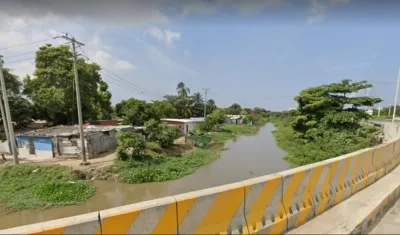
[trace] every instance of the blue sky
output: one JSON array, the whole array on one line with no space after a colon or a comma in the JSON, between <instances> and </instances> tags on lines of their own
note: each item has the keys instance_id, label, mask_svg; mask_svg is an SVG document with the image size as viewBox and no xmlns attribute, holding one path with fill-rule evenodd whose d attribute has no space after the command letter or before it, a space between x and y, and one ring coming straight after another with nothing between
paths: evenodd
<instances>
[{"instance_id":1,"label":"blue sky","mask_svg":"<svg viewBox=\"0 0 400 235\"><path fill-rule=\"evenodd\" d=\"M148 7L136 2L137 18L131 18L128 8L133 6L122 5L120 11L117 2L112 9L106 3L101 5L111 10L104 11L104 18L100 19L102 6L93 6L99 8L97 13L84 6L73 16L61 11L66 7L47 6L46 12L54 13L52 18L28 28L38 31L35 35L25 27L18 25L6 32L20 32L28 35L26 40L39 38L60 32L68 32L87 44L83 48L85 54L92 59L131 83L127 84L106 71L104 78L110 82L110 88L113 94L113 103L132 97L151 100L162 94L175 92L176 83L183 81L193 92L200 91L204 88L210 88L209 97L215 99L218 105L227 106L235 102L248 107L258 106L274 110L288 109L296 106L293 97L302 89L347 78L355 80L368 80L377 84L369 93L384 98L383 106L393 103L396 82L400 59L399 47L400 31L396 30L400 20L396 13L397 2L383 0L381 5L370 1L345 0L303 1L240 1L234 3L226 1L196 1L180 3L175 1L165 1L163 5L153 1ZM22 75L29 72L29 65L23 61L25 67L16 63L9 65ZM138 86L146 91L142 93L137 91L131 84ZM153 20L144 15L146 12L157 17ZM26 16L21 18L35 17L32 12L26 12ZM4 53L5 57L15 55L16 51ZM10 6L9 12L19 8ZM18 48L19 52L29 49ZM66 18L73 19L66 24ZM143 22L133 24L134 20ZM8 29L3 24L3 31Z\"/></svg>"}]
</instances>

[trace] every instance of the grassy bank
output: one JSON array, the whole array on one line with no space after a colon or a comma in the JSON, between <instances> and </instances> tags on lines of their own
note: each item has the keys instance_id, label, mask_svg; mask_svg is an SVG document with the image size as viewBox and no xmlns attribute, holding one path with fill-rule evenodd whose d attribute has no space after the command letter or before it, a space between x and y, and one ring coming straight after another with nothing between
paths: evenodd
<instances>
[{"instance_id":1,"label":"grassy bank","mask_svg":"<svg viewBox=\"0 0 400 235\"><path fill-rule=\"evenodd\" d=\"M218 145L213 145L209 148L205 149L194 148L182 145L176 145L172 146L168 149L162 149L154 143L148 144L146 152L142 157L126 161L116 160L113 166L100 169L92 173L89 177L94 177L101 180L115 180L127 183L136 183L159 182L181 178L192 173L199 168L210 163L218 158L221 149L219 144L223 144L227 140L235 138L241 135L252 135L256 133L259 128L258 126L238 125L223 125L218 132L211 132L213 143ZM171 151L171 148L179 148L183 151Z\"/></svg>"},{"instance_id":2,"label":"grassy bank","mask_svg":"<svg viewBox=\"0 0 400 235\"><path fill-rule=\"evenodd\" d=\"M374 145L375 136L378 132L375 128L365 125L363 133L340 133L327 131L323 137L317 139L312 142L307 142L301 139L295 137L293 130L290 125L290 120L279 118L272 118L271 121L277 129L273 132L277 145L282 149L287 152L287 156L284 158L290 163L298 166L317 162L349 153Z\"/></svg>"},{"instance_id":3,"label":"grassy bank","mask_svg":"<svg viewBox=\"0 0 400 235\"><path fill-rule=\"evenodd\" d=\"M0 168L0 206L3 211L11 211L15 210L53 206L64 205L69 205L81 203L85 201L95 193L95 188L86 181L78 180L69 168L57 165L49 166L42 166L27 164L19 164Z\"/></svg>"},{"instance_id":4,"label":"grassy bank","mask_svg":"<svg viewBox=\"0 0 400 235\"><path fill-rule=\"evenodd\" d=\"M259 130L259 126L239 125L222 125L219 130L214 132L211 132L212 139L214 143L223 143L227 141L228 140L237 138L239 136L245 136L254 135Z\"/></svg>"},{"instance_id":5,"label":"grassy bank","mask_svg":"<svg viewBox=\"0 0 400 235\"><path fill-rule=\"evenodd\" d=\"M142 159L133 161L123 161L117 160L113 166L106 168L100 170L97 174L97 179L111 179L118 175L118 180L127 183L135 183L158 182L177 179L189 174L193 173L196 169L209 163L216 159L218 155L218 152L211 149L198 149L176 156L162 155L152 156L148 155Z\"/></svg>"}]
</instances>

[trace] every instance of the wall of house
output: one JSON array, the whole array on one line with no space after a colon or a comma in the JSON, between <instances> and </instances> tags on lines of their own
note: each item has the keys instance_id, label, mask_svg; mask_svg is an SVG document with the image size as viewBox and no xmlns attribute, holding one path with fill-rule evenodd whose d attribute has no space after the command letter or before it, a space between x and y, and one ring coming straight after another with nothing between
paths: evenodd
<instances>
[{"instance_id":1,"label":"wall of house","mask_svg":"<svg viewBox=\"0 0 400 235\"><path fill-rule=\"evenodd\" d=\"M32 136L33 137L27 136L16 136L17 143L19 154L23 157L54 157L53 148L53 144L52 137ZM29 139L30 139L32 138L35 151L35 154L31 154L29 150Z\"/></svg>"},{"instance_id":2,"label":"wall of house","mask_svg":"<svg viewBox=\"0 0 400 235\"><path fill-rule=\"evenodd\" d=\"M117 141L116 134L117 132L114 130L106 132L97 132L87 135L87 144L88 154L89 158L95 158L99 156L99 154L106 152L106 151L115 149L118 143Z\"/></svg>"},{"instance_id":3,"label":"wall of house","mask_svg":"<svg viewBox=\"0 0 400 235\"><path fill-rule=\"evenodd\" d=\"M0 142L0 153L6 153L10 154L11 153L9 145L7 140L3 142Z\"/></svg>"},{"instance_id":4,"label":"wall of house","mask_svg":"<svg viewBox=\"0 0 400 235\"><path fill-rule=\"evenodd\" d=\"M81 142L79 136L58 136L57 139L57 154L60 156L76 156L76 157L80 156L81 152ZM85 138L84 143L85 141L85 147L86 153L88 153L87 148L87 142Z\"/></svg>"}]
</instances>

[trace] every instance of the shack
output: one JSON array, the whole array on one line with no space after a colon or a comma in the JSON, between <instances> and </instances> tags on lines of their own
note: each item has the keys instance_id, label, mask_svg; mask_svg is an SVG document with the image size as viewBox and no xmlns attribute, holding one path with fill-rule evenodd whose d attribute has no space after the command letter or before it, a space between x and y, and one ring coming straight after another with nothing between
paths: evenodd
<instances>
[{"instance_id":1,"label":"shack","mask_svg":"<svg viewBox=\"0 0 400 235\"><path fill-rule=\"evenodd\" d=\"M17 145L20 155L26 157L39 157L50 158L58 156L80 156L82 149L80 139L78 126L57 126L55 127L45 128L18 134L16 136ZM89 159L98 157L102 153L114 149L117 145L116 133L119 131L137 131L133 126L87 126L84 130L84 148Z\"/></svg>"},{"instance_id":2,"label":"shack","mask_svg":"<svg viewBox=\"0 0 400 235\"><path fill-rule=\"evenodd\" d=\"M171 126L175 126L179 128L181 130L181 134L184 135L188 134L188 133L196 128L198 124L204 122L204 118L196 118L184 119L180 119L164 118L166 119L161 119L161 121L167 123L167 125Z\"/></svg>"},{"instance_id":3,"label":"shack","mask_svg":"<svg viewBox=\"0 0 400 235\"><path fill-rule=\"evenodd\" d=\"M230 124L239 125L243 124L243 121L245 117L244 115L226 115L225 125L226 124Z\"/></svg>"}]
</instances>

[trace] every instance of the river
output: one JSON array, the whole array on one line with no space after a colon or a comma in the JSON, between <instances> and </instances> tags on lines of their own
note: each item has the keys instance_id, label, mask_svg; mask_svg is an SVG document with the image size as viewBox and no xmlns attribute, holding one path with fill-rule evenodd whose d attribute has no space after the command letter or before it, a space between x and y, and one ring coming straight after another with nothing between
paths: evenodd
<instances>
[{"instance_id":1,"label":"river","mask_svg":"<svg viewBox=\"0 0 400 235\"><path fill-rule=\"evenodd\" d=\"M199 169L194 173L180 179L166 182L138 184L133 185L109 181L92 181L98 190L96 194L84 204L62 207L54 207L45 209L27 210L7 214L0 217L0 229L2 229L66 217L82 214L143 201L211 187L235 182L255 177L278 172L290 168L289 164L284 161L285 152L280 149L276 146L272 132L274 128L272 124L268 124L262 127L256 135L252 136L243 136L234 141L230 141L226 142L225 146L228 150L221 152L221 157L212 163Z\"/></svg>"}]
</instances>

